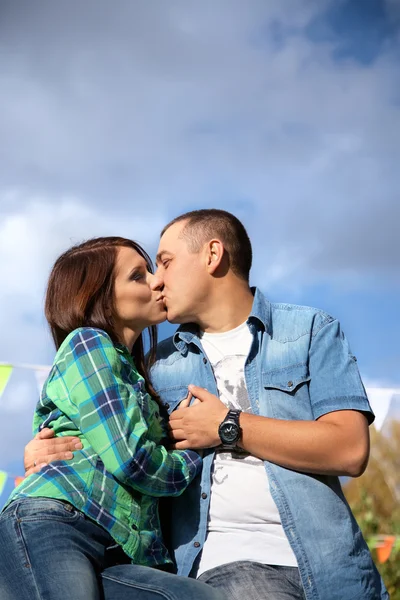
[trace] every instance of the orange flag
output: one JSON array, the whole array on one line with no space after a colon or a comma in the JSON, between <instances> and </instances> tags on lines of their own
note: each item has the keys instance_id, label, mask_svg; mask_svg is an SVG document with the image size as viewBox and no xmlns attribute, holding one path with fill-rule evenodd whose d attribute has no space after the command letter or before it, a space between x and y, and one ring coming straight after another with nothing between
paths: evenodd
<instances>
[{"instance_id":1,"label":"orange flag","mask_svg":"<svg viewBox=\"0 0 400 600\"><path fill-rule=\"evenodd\" d=\"M22 476L16 476L14 480L15 486L16 488L24 479L24 477Z\"/></svg>"},{"instance_id":2,"label":"orange flag","mask_svg":"<svg viewBox=\"0 0 400 600\"><path fill-rule=\"evenodd\" d=\"M382 544L381 544L376 548L378 561L380 564L385 562L389 559L396 537L388 535L384 537Z\"/></svg>"}]
</instances>

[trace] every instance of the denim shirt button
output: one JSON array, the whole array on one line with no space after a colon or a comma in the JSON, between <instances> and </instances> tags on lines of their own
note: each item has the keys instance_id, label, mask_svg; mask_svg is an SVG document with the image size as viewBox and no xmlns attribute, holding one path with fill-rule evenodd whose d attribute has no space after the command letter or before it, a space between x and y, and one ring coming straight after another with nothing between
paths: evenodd
<instances>
[{"instance_id":1,"label":"denim shirt button","mask_svg":"<svg viewBox=\"0 0 400 600\"><path fill-rule=\"evenodd\" d=\"M168 403L164 403L166 404L164 405L167 410L168 408L169 410L170 406Z\"/></svg>"},{"instance_id":2,"label":"denim shirt button","mask_svg":"<svg viewBox=\"0 0 400 600\"><path fill-rule=\"evenodd\" d=\"M196 541L195 543L194 541L194 547L196 548L200 547L200 542Z\"/></svg>"},{"instance_id":3,"label":"denim shirt button","mask_svg":"<svg viewBox=\"0 0 400 600\"><path fill-rule=\"evenodd\" d=\"M288 381L287 384L288 387L292 387L293 386L293 382L292 381Z\"/></svg>"},{"instance_id":4,"label":"denim shirt button","mask_svg":"<svg viewBox=\"0 0 400 600\"><path fill-rule=\"evenodd\" d=\"M203 492L201 495L201 497L202 499L206 499L207 497L207 493Z\"/></svg>"},{"instance_id":5,"label":"denim shirt button","mask_svg":"<svg viewBox=\"0 0 400 600\"><path fill-rule=\"evenodd\" d=\"M203 357L203 363L206 364L207 364L207 358L205 357Z\"/></svg>"}]
</instances>

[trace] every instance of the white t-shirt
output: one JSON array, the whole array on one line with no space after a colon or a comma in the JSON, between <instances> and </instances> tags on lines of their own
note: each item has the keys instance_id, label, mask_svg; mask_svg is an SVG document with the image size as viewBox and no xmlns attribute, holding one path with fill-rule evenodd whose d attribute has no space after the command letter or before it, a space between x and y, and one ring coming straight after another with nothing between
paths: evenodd
<instances>
[{"instance_id":1,"label":"white t-shirt","mask_svg":"<svg viewBox=\"0 0 400 600\"><path fill-rule=\"evenodd\" d=\"M297 562L282 527L279 513L270 493L267 474L262 460L239 450L232 451L217 451L213 465L207 535L200 559L197 575L225 563L243 560L283 566L297 566ZM238 408L245 412L252 412L245 382L244 367L252 342L252 336L246 323L228 332L213 334L203 333L201 337L202 346L213 368L221 401L230 408Z\"/></svg>"}]
</instances>

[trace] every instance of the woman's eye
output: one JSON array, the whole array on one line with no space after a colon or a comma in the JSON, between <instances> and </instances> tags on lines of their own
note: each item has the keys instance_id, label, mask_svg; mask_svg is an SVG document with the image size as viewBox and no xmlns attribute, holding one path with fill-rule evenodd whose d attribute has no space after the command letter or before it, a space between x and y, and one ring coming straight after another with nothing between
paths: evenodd
<instances>
[{"instance_id":1,"label":"woman's eye","mask_svg":"<svg viewBox=\"0 0 400 600\"><path fill-rule=\"evenodd\" d=\"M170 261L168 260L167 260L162 263L164 268L167 268L168 266Z\"/></svg>"},{"instance_id":2,"label":"woman's eye","mask_svg":"<svg viewBox=\"0 0 400 600\"><path fill-rule=\"evenodd\" d=\"M133 281L137 281L143 279L143 274L139 272L135 272L137 273L132 274L130 278Z\"/></svg>"}]
</instances>

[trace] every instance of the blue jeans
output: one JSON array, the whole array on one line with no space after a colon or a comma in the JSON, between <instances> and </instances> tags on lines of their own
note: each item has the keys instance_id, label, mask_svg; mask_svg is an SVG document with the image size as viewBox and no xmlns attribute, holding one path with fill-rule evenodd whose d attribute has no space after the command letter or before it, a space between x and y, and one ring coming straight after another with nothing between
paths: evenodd
<instances>
[{"instance_id":1,"label":"blue jeans","mask_svg":"<svg viewBox=\"0 0 400 600\"><path fill-rule=\"evenodd\" d=\"M217 589L221 589L230 600L305 600L305 597L298 569L294 567L268 565L247 561L238 561L219 566L203 573L198 580L208 584Z\"/></svg>"},{"instance_id":2,"label":"blue jeans","mask_svg":"<svg viewBox=\"0 0 400 600\"><path fill-rule=\"evenodd\" d=\"M129 558L118 549L110 550L115 543L110 534L66 502L43 498L27 498L12 502L0 516L0 600L59 600L63 598L78 600L223 600L223 596L217 591L202 583L154 568L119 563L128 563Z\"/></svg>"}]
</instances>

